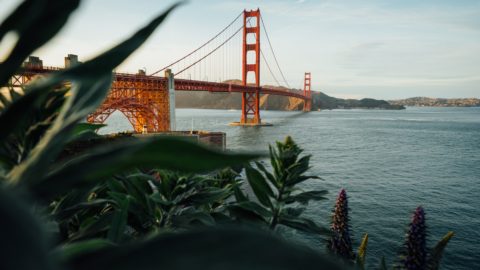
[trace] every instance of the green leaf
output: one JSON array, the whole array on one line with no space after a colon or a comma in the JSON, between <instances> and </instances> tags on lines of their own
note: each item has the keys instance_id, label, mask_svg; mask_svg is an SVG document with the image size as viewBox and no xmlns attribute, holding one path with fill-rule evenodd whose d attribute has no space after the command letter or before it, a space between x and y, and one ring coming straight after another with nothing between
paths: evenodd
<instances>
[{"instance_id":1,"label":"green leaf","mask_svg":"<svg viewBox=\"0 0 480 270\"><path fill-rule=\"evenodd\" d=\"M188 201L190 201L196 204L197 205L209 204L220 201L225 199L231 195L231 190L227 188L227 189L214 188L212 187L188 197Z\"/></svg>"},{"instance_id":2,"label":"green leaf","mask_svg":"<svg viewBox=\"0 0 480 270\"><path fill-rule=\"evenodd\" d=\"M139 241L133 244L105 249L71 259L68 266L73 270L128 270L135 269L139 270L163 269L189 270L194 269L227 269L231 270L258 269L271 269L280 270L295 269L314 270L325 269L343 269L343 267L325 256L305 247L288 243L267 233L235 228L228 229L216 228L207 228L200 231L169 235L164 235L148 241Z\"/></svg>"},{"instance_id":3,"label":"green leaf","mask_svg":"<svg viewBox=\"0 0 480 270\"><path fill-rule=\"evenodd\" d=\"M271 218L274 215L270 211L259 204L255 202L249 201L241 202L226 206L231 216L235 217L238 220L242 222L246 221L251 222L259 222L265 225L267 224L267 220Z\"/></svg>"},{"instance_id":4,"label":"green leaf","mask_svg":"<svg viewBox=\"0 0 480 270\"><path fill-rule=\"evenodd\" d=\"M74 82L72 90L72 94L55 121L52 127L33 150L30 158L18 166L10 173L9 178L12 183L19 183L20 179L28 184L42 179L42 177L47 170L48 166L52 159L56 158L63 146L68 140L75 125L89 113L96 109L103 101L108 92L112 78L111 70L120 64L144 42L156 28L178 4L174 4L166 12L155 18L146 26L138 31L128 39L116 46L112 49L91 60L55 74L47 78L38 81L27 88L30 93L47 91L58 84L66 80Z\"/></svg>"},{"instance_id":5,"label":"green leaf","mask_svg":"<svg viewBox=\"0 0 480 270\"><path fill-rule=\"evenodd\" d=\"M241 189L239 186L235 186L233 189L234 191L235 199L238 203L245 202L249 201L249 199Z\"/></svg>"},{"instance_id":6,"label":"green leaf","mask_svg":"<svg viewBox=\"0 0 480 270\"><path fill-rule=\"evenodd\" d=\"M72 89L73 94L67 101L59 115L55 120L52 126L32 151L28 159L23 162L12 170L9 175L10 182L17 184L21 184L30 185L41 180L43 175L48 171L48 166L61 151L64 145L68 140L71 132L75 126L75 124L92 111L102 102L103 98L107 93L110 86L111 78L110 74L97 80L96 82L77 84ZM90 104L83 104L84 107L78 111L71 108L77 106L75 98L76 95L97 95L101 92L101 99L96 100L94 104L90 99Z\"/></svg>"},{"instance_id":7,"label":"green leaf","mask_svg":"<svg viewBox=\"0 0 480 270\"><path fill-rule=\"evenodd\" d=\"M282 209L283 214L290 217L291 218L296 218L300 216L306 209L306 207L304 206L302 207L286 207Z\"/></svg>"},{"instance_id":8,"label":"green leaf","mask_svg":"<svg viewBox=\"0 0 480 270\"><path fill-rule=\"evenodd\" d=\"M99 147L91 150L89 154L75 158L62 166L58 167L42 180L30 186L31 190L41 198L50 198L73 188L97 184L100 179L105 179L115 174L128 171L138 167L150 167L187 172L196 172L207 171L245 162L260 156L255 154L230 154L206 148L201 145L179 138L161 136L157 138L140 139L128 141L128 144L118 144Z\"/></svg>"},{"instance_id":9,"label":"green leaf","mask_svg":"<svg viewBox=\"0 0 480 270\"><path fill-rule=\"evenodd\" d=\"M328 236L326 235L330 235L330 230L327 229L319 226L314 222L312 220L305 218L293 218L289 217L281 216L278 223L304 232L313 233Z\"/></svg>"},{"instance_id":10,"label":"green leaf","mask_svg":"<svg viewBox=\"0 0 480 270\"><path fill-rule=\"evenodd\" d=\"M3 86L20 66L25 58L38 48L46 43L57 34L67 21L73 11L79 6L80 0L59 1L53 0L25 0L0 26L0 41L7 32L16 31L18 35L18 40L14 48L4 62L0 64L0 86Z\"/></svg>"},{"instance_id":11,"label":"green leaf","mask_svg":"<svg viewBox=\"0 0 480 270\"><path fill-rule=\"evenodd\" d=\"M358 249L357 256L357 266L361 269L365 269L365 259L368 241L368 234L365 234L360 245Z\"/></svg>"},{"instance_id":12,"label":"green leaf","mask_svg":"<svg viewBox=\"0 0 480 270\"><path fill-rule=\"evenodd\" d=\"M39 104L43 103L48 94L48 91L33 91L27 93L19 98L13 103L6 106L0 114L0 125L2 128L2 132L0 132L0 141L4 141L9 135L20 130L22 124L26 122L29 118L35 111L35 109L39 107Z\"/></svg>"},{"instance_id":13,"label":"green leaf","mask_svg":"<svg viewBox=\"0 0 480 270\"><path fill-rule=\"evenodd\" d=\"M269 218L272 217L273 214L268 209L257 203L252 201L247 201L243 202L239 202L228 207L239 207L239 208L253 212L265 218Z\"/></svg>"},{"instance_id":14,"label":"green leaf","mask_svg":"<svg viewBox=\"0 0 480 270\"><path fill-rule=\"evenodd\" d=\"M280 189L280 185L272 174L267 170L263 164L259 162L255 162L256 166L263 172L272 185L273 185L278 189Z\"/></svg>"},{"instance_id":15,"label":"green leaf","mask_svg":"<svg viewBox=\"0 0 480 270\"><path fill-rule=\"evenodd\" d=\"M111 225L107 235L108 240L109 240L116 243L121 242L121 239L122 240L127 223L128 212L129 208L129 198L127 195L123 200L119 201L117 201L119 207L115 211Z\"/></svg>"},{"instance_id":16,"label":"green leaf","mask_svg":"<svg viewBox=\"0 0 480 270\"><path fill-rule=\"evenodd\" d=\"M440 240L432 250L429 257L427 264L427 269L430 270L438 270L440 267L440 262L443 255L444 250L450 240L454 235L455 234L451 231L450 231Z\"/></svg>"},{"instance_id":17,"label":"green leaf","mask_svg":"<svg viewBox=\"0 0 480 270\"><path fill-rule=\"evenodd\" d=\"M65 209L58 211L55 215L58 220L62 220L68 218L76 213L80 211L87 210L93 208L104 207L105 205L112 204L116 204L116 202L112 200L106 199L96 199L91 201L79 203Z\"/></svg>"},{"instance_id":18,"label":"green leaf","mask_svg":"<svg viewBox=\"0 0 480 270\"><path fill-rule=\"evenodd\" d=\"M67 244L58 248L54 251L54 256L60 259L63 263L67 262L73 258L96 252L102 250L106 248L112 247L115 245L113 243L105 239L90 239L92 240L87 240L69 244Z\"/></svg>"},{"instance_id":19,"label":"green leaf","mask_svg":"<svg viewBox=\"0 0 480 270\"><path fill-rule=\"evenodd\" d=\"M285 199L285 203L288 204L296 202L303 204L307 204L311 200L316 201L323 200L327 199L324 196L329 192L325 190L320 190L322 191L309 191L294 195L289 196Z\"/></svg>"},{"instance_id":20,"label":"green leaf","mask_svg":"<svg viewBox=\"0 0 480 270\"><path fill-rule=\"evenodd\" d=\"M93 79L99 73L111 72L113 68L117 67L119 65L137 49L141 46L159 25L167 18L170 13L184 2L180 2L170 6L167 10L155 18L129 38L106 52L85 63L73 67L60 73L60 77L64 76L70 78L84 80Z\"/></svg>"},{"instance_id":21,"label":"green leaf","mask_svg":"<svg viewBox=\"0 0 480 270\"><path fill-rule=\"evenodd\" d=\"M387 270L387 266L385 261L385 257L382 256L379 267L379 270Z\"/></svg>"},{"instance_id":22,"label":"green leaf","mask_svg":"<svg viewBox=\"0 0 480 270\"><path fill-rule=\"evenodd\" d=\"M279 163L279 158L277 153L275 149L270 145L269 144L269 148L270 160L271 164L274 170L274 174L276 179L280 179L283 174L281 169L281 165Z\"/></svg>"},{"instance_id":23,"label":"green leaf","mask_svg":"<svg viewBox=\"0 0 480 270\"><path fill-rule=\"evenodd\" d=\"M3 246L0 264L0 269L45 270L56 269L53 261L49 259L49 253L50 247L48 243L48 236L41 226L39 220L33 216L28 207L25 203L19 200L21 197L12 190L4 190L2 185L0 189L0 237Z\"/></svg>"},{"instance_id":24,"label":"green leaf","mask_svg":"<svg viewBox=\"0 0 480 270\"><path fill-rule=\"evenodd\" d=\"M194 212L182 213L182 214L174 216L172 219L172 223L174 227L181 228L194 228L198 229L198 225L201 224L207 226L212 226L216 224L216 223L213 217L207 213L200 211L196 211Z\"/></svg>"},{"instance_id":25,"label":"green leaf","mask_svg":"<svg viewBox=\"0 0 480 270\"><path fill-rule=\"evenodd\" d=\"M96 133L100 128L107 126L103 124L81 123L77 123L75 127L72 132L72 138L68 141L74 141L90 139L99 138L101 137Z\"/></svg>"},{"instance_id":26,"label":"green leaf","mask_svg":"<svg viewBox=\"0 0 480 270\"><path fill-rule=\"evenodd\" d=\"M72 242L89 238L98 237L104 237L104 235L108 230L112 222L113 218L113 211L109 211L111 212L104 213L100 216L96 217L91 217L83 221L80 225L80 229L74 234L69 237L68 242Z\"/></svg>"},{"instance_id":27,"label":"green leaf","mask_svg":"<svg viewBox=\"0 0 480 270\"><path fill-rule=\"evenodd\" d=\"M261 204L268 207L272 207L272 203L270 200L271 197L274 197L274 194L269 185L265 179L259 171L247 165L245 168L247 179L255 195Z\"/></svg>"}]
</instances>

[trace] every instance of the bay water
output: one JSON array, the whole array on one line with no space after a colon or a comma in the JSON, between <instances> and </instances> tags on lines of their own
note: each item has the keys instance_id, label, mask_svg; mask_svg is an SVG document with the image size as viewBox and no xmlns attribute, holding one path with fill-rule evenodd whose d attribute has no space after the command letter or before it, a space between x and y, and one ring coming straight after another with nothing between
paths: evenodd
<instances>
[{"instance_id":1,"label":"bay water","mask_svg":"<svg viewBox=\"0 0 480 270\"><path fill-rule=\"evenodd\" d=\"M480 108L409 108L399 111L373 110L335 110L304 113L298 112L262 111L262 120L274 124L270 127L232 127L227 123L240 120L240 111L190 109L177 109L177 130L192 130L222 131L227 133L227 148L234 150L267 152L268 145L283 140L288 134L304 149L306 154L311 154L311 174L320 176L323 180L309 180L302 186L306 190L329 190L328 200L310 204L305 215L328 228L336 197L341 188L345 188L349 197L350 219L355 249L359 244L364 233L370 234L366 260L369 268L375 268L383 255L389 265L397 259L396 253L403 245L406 230L416 206L423 206L426 212L428 231L428 245L433 246L447 231L454 231L455 235L447 247L442 263L442 269L480 269ZM107 121L102 133L118 132L132 129L125 117L116 111ZM288 237L321 250L325 250L325 243L317 236L290 231Z\"/></svg>"}]
</instances>

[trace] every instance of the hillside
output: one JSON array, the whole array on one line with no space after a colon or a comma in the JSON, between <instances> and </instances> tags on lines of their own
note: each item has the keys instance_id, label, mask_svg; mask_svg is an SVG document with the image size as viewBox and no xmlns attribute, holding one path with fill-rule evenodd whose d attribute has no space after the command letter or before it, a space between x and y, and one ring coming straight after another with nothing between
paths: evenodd
<instances>
[{"instance_id":1,"label":"hillside","mask_svg":"<svg viewBox=\"0 0 480 270\"><path fill-rule=\"evenodd\" d=\"M192 108L215 109L241 109L241 93L220 93L198 92L176 92L176 108ZM355 108L372 109L405 109L400 105L393 105L384 100L366 99L357 100L353 99L342 99L329 96L321 92L312 92L313 101L312 110L327 109L351 109ZM303 102L298 102L298 99L279 96L272 96L261 97L262 103L261 109L274 110L301 110L303 107Z\"/></svg>"}]
</instances>

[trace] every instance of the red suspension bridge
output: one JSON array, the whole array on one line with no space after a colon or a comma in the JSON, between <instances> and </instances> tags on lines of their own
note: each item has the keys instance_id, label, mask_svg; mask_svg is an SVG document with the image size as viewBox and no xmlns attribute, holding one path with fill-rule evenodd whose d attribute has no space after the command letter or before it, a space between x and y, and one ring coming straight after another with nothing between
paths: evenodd
<instances>
[{"instance_id":1,"label":"red suspension bridge","mask_svg":"<svg viewBox=\"0 0 480 270\"><path fill-rule=\"evenodd\" d=\"M233 21L212 38L188 54L147 76L145 69L136 74L114 73L114 80L107 98L97 110L88 116L87 121L93 123L103 123L114 111L118 110L124 114L137 132L154 132L175 130L175 91L200 91L238 93L242 93L242 113L238 125L261 125L260 109L261 95L277 95L296 98L303 102L304 111L311 111L311 73L305 73L303 91L292 89L289 85L278 62L259 9L241 12ZM32 56L24 65L23 71L12 78L11 85L16 86L22 86L38 75L51 72L60 68L44 67L42 61ZM263 27L269 48L268 52L261 49L261 25ZM77 62L76 56L70 55L64 59L66 67ZM260 86L260 74L266 74L263 81L272 86ZM165 77L155 76L164 71ZM268 59L273 60L275 66L269 64ZM238 81L230 80L233 78L242 78ZM237 57L240 51L241 58ZM261 57L263 61L261 67Z\"/></svg>"}]
</instances>

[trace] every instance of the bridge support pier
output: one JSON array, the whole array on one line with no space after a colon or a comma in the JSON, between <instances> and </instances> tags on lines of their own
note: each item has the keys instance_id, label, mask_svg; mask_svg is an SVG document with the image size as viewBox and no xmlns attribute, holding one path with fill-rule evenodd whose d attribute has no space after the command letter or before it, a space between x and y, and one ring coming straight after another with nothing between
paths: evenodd
<instances>
[{"instance_id":1,"label":"bridge support pier","mask_svg":"<svg viewBox=\"0 0 480 270\"><path fill-rule=\"evenodd\" d=\"M255 82L249 84L252 84L258 88L253 92L246 92L242 93L242 113L240 122L231 123L231 125L246 126L255 126L270 125L265 123L262 123L260 115L260 24L261 20L260 15L260 9L248 11L244 9L243 18L244 23L243 32L242 61L242 84L245 86L249 85L247 73L254 73ZM249 52L254 52L254 57L247 57ZM247 38L252 34L254 38ZM255 43L248 43L249 40Z\"/></svg>"},{"instance_id":2,"label":"bridge support pier","mask_svg":"<svg viewBox=\"0 0 480 270\"><path fill-rule=\"evenodd\" d=\"M169 68L165 72L165 79L166 77L168 81L167 84L167 88L169 96L169 104L170 124L170 131L175 131L176 129L176 124L175 103L175 90L174 75Z\"/></svg>"},{"instance_id":3,"label":"bridge support pier","mask_svg":"<svg viewBox=\"0 0 480 270\"><path fill-rule=\"evenodd\" d=\"M311 74L310 72L306 72L305 74L304 81L304 96L309 98L307 99L306 100L305 98L303 111L307 112L311 111L312 104L311 93Z\"/></svg>"}]
</instances>

